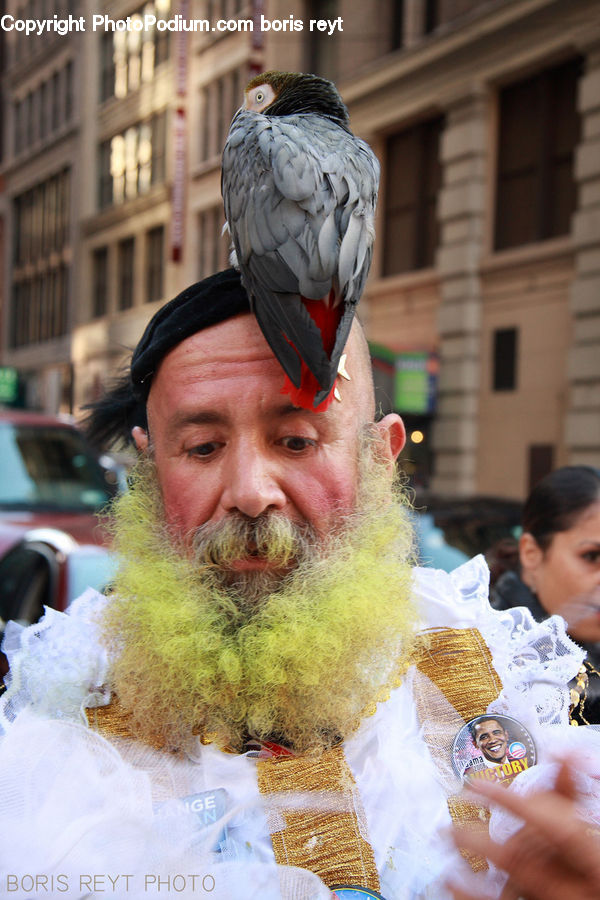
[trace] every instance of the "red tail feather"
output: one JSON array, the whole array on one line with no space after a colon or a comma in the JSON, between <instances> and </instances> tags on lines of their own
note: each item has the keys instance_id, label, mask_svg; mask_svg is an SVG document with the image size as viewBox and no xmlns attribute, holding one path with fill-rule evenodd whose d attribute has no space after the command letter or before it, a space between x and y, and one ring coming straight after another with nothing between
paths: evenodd
<instances>
[{"instance_id":1,"label":"red tail feather","mask_svg":"<svg viewBox=\"0 0 600 900\"><path fill-rule=\"evenodd\" d=\"M289 394L292 402L296 406L316 412L323 412L333 403L335 386L337 383L337 377L332 389L324 401L316 407L314 407L314 400L316 395L321 389L316 379L310 370L306 367L305 363L301 360L301 370L302 368L300 388L296 388L287 375L284 375L284 384L281 390L281 394Z\"/></svg>"},{"instance_id":2,"label":"red tail feather","mask_svg":"<svg viewBox=\"0 0 600 900\"><path fill-rule=\"evenodd\" d=\"M302 301L314 322L320 330L323 346L329 356L334 346L337 329L343 310L343 304L339 303L335 308L331 305L336 297L332 288L329 295L329 303L319 300L313 300L301 297ZM330 392L324 401L315 408L313 404L316 394L322 389L315 377L301 359L301 378L300 387L296 388L288 377L284 375L284 385L281 392L290 395L292 402L299 407L319 412L324 411L333 403L336 380Z\"/></svg>"}]
</instances>

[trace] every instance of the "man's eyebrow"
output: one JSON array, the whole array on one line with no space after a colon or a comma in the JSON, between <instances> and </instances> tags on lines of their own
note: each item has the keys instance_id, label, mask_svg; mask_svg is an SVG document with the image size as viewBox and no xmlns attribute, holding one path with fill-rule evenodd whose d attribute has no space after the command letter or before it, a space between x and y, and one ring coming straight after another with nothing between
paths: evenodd
<instances>
[{"instance_id":1,"label":"man's eyebrow","mask_svg":"<svg viewBox=\"0 0 600 900\"><path fill-rule=\"evenodd\" d=\"M208 409L202 410L180 410L175 413L169 423L168 428L171 433L175 432L187 426L200 425L228 424L229 418L224 413L218 410ZM293 416L298 414L305 415L306 411L288 402L284 402L275 406L268 411L270 415L283 418Z\"/></svg>"},{"instance_id":2,"label":"man's eyebrow","mask_svg":"<svg viewBox=\"0 0 600 900\"><path fill-rule=\"evenodd\" d=\"M272 412L276 415L281 417L290 416L298 414L306 414L306 410L296 406L291 403L283 403L273 408Z\"/></svg>"},{"instance_id":3,"label":"man's eyebrow","mask_svg":"<svg viewBox=\"0 0 600 900\"><path fill-rule=\"evenodd\" d=\"M168 427L169 432L174 433L180 429L190 425L219 424L224 424L227 420L226 416L217 410L197 410L183 411L179 410L173 416L169 422Z\"/></svg>"}]
</instances>

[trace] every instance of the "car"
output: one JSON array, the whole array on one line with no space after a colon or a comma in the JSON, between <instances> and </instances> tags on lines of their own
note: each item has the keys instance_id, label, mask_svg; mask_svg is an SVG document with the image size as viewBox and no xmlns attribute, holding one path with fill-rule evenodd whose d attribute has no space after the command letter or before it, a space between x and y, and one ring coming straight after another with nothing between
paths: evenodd
<instances>
[{"instance_id":1,"label":"car","mask_svg":"<svg viewBox=\"0 0 600 900\"><path fill-rule=\"evenodd\" d=\"M59 418L26 411L0 410L0 522L33 527L54 527L67 533L80 542L102 545L106 543L106 536L98 526L97 513L107 505L118 489L118 477L114 470L102 466L97 456L87 444L79 429L71 422Z\"/></svg>"},{"instance_id":2,"label":"car","mask_svg":"<svg viewBox=\"0 0 600 900\"><path fill-rule=\"evenodd\" d=\"M107 461L103 465L73 423L38 413L0 409L0 633L9 619L27 625L39 620L45 605L63 611L88 587L103 590L111 580L116 565L108 546L109 535L97 517L119 489L120 470ZM0 670L6 670L6 663L0 659Z\"/></svg>"}]
</instances>

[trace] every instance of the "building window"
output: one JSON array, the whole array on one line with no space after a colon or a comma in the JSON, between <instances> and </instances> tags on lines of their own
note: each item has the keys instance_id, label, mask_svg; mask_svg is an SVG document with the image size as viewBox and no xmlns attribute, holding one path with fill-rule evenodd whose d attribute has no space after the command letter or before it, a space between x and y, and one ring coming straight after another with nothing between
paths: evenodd
<instances>
[{"instance_id":1,"label":"building window","mask_svg":"<svg viewBox=\"0 0 600 900\"><path fill-rule=\"evenodd\" d=\"M73 62L69 61L66 65L64 72L65 92L65 102L64 106L65 112L65 121L70 123L73 113L73 91L74 87L73 82Z\"/></svg>"},{"instance_id":2,"label":"building window","mask_svg":"<svg viewBox=\"0 0 600 900\"><path fill-rule=\"evenodd\" d=\"M30 259L36 263L41 259L42 245L43 204L44 194L42 185L37 185L32 191L33 200L32 207L32 217L30 221L31 232L30 235Z\"/></svg>"},{"instance_id":3,"label":"building window","mask_svg":"<svg viewBox=\"0 0 600 900\"><path fill-rule=\"evenodd\" d=\"M404 47L404 27L405 5L404 0L392 0L391 19L391 44L390 48L392 51Z\"/></svg>"},{"instance_id":4,"label":"building window","mask_svg":"<svg viewBox=\"0 0 600 900\"><path fill-rule=\"evenodd\" d=\"M15 155L19 154L23 145L23 139L22 135L23 129L23 101L16 101L13 105L14 133L14 138L13 147Z\"/></svg>"},{"instance_id":5,"label":"building window","mask_svg":"<svg viewBox=\"0 0 600 900\"><path fill-rule=\"evenodd\" d=\"M74 111L74 73L73 62L69 61L63 69L55 71L51 78L43 82L23 98L13 102L14 120L14 136L13 147L15 156L40 141L49 137L65 123L72 119Z\"/></svg>"},{"instance_id":6,"label":"building window","mask_svg":"<svg viewBox=\"0 0 600 900\"><path fill-rule=\"evenodd\" d=\"M51 126L53 131L57 130L61 123L60 114L60 77L58 71L53 74L51 82Z\"/></svg>"},{"instance_id":7,"label":"building window","mask_svg":"<svg viewBox=\"0 0 600 900\"><path fill-rule=\"evenodd\" d=\"M60 264L56 272L56 291L53 316L54 330L55 334L64 334L67 332L68 316L68 270L65 264Z\"/></svg>"},{"instance_id":8,"label":"building window","mask_svg":"<svg viewBox=\"0 0 600 900\"><path fill-rule=\"evenodd\" d=\"M218 206L204 211L198 215L198 259L199 263L198 278L202 279L226 267L230 243L229 235L222 235L224 219L222 207Z\"/></svg>"},{"instance_id":9,"label":"building window","mask_svg":"<svg viewBox=\"0 0 600 900\"><path fill-rule=\"evenodd\" d=\"M323 77L335 80L337 73L337 54L338 42L326 32L306 30L306 54L307 70ZM335 20L339 14L338 5L338 0L306 0L306 18L320 20L327 19L331 21Z\"/></svg>"},{"instance_id":10,"label":"building window","mask_svg":"<svg viewBox=\"0 0 600 900\"><path fill-rule=\"evenodd\" d=\"M440 23L440 19L439 0L425 0L424 11L424 34L430 34Z\"/></svg>"},{"instance_id":11,"label":"building window","mask_svg":"<svg viewBox=\"0 0 600 900\"><path fill-rule=\"evenodd\" d=\"M114 46L114 37L113 32L102 32L100 43L100 101L102 102L114 95L115 75Z\"/></svg>"},{"instance_id":12,"label":"building window","mask_svg":"<svg viewBox=\"0 0 600 900\"><path fill-rule=\"evenodd\" d=\"M101 102L113 97L122 98L135 91L143 84L153 80L156 67L168 59L170 51L170 35L168 31L145 27L137 30L135 24L130 31L109 32L103 34L100 52L100 98ZM169 0L151 0L128 16L132 22L142 24L144 16L153 15L159 20L169 18L171 5Z\"/></svg>"},{"instance_id":13,"label":"building window","mask_svg":"<svg viewBox=\"0 0 600 900\"><path fill-rule=\"evenodd\" d=\"M577 84L581 69L581 60L577 58L503 89L499 96L499 132L496 207L495 246L498 250L543 240L569 233L571 217L576 205L576 187L573 171L573 157L580 133L580 120L576 105Z\"/></svg>"},{"instance_id":14,"label":"building window","mask_svg":"<svg viewBox=\"0 0 600 900\"><path fill-rule=\"evenodd\" d=\"M134 238L130 237L120 242L118 246L118 305L120 310L130 309L133 305L134 267L134 253L135 245Z\"/></svg>"},{"instance_id":15,"label":"building window","mask_svg":"<svg viewBox=\"0 0 600 900\"><path fill-rule=\"evenodd\" d=\"M164 292L164 228L162 225L147 231L146 242L146 271L147 275L146 292L146 302L154 302L162 299Z\"/></svg>"},{"instance_id":16,"label":"building window","mask_svg":"<svg viewBox=\"0 0 600 900\"><path fill-rule=\"evenodd\" d=\"M495 330L493 334L493 372L492 385L493 391L512 391L516 389L517 377L518 330L515 327Z\"/></svg>"},{"instance_id":17,"label":"building window","mask_svg":"<svg viewBox=\"0 0 600 900\"><path fill-rule=\"evenodd\" d=\"M98 200L100 209L113 204L120 204L148 192L152 186L164 182L166 170L166 113L162 112L154 116L148 121L133 125L124 132L102 143L99 148L99 167Z\"/></svg>"},{"instance_id":18,"label":"building window","mask_svg":"<svg viewBox=\"0 0 600 900\"><path fill-rule=\"evenodd\" d=\"M151 181L152 185L161 183L165 180L166 174L166 114L162 113L153 117L150 123L151 161Z\"/></svg>"},{"instance_id":19,"label":"building window","mask_svg":"<svg viewBox=\"0 0 600 900\"><path fill-rule=\"evenodd\" d=\"M221 154L233 116L241 106L243 101L243 74L240 68L228 73L200 90L200 99L201 121L199 155L202 162L209 160Z\"/></svg>"},{"instance_id":20,"label":"building window","mask_svg":"<svg viewBox=\"0 0 600 900\"><path fill-rule=\"evenodd\" d=\"M92 317L97 318L106 315L108 304L108 247L101 247L94 250L93 255L92 289L93 297Z\"/></svg>"},{"instance_id":21,"label":"building window","mask_svg":"<svg viewBox=\"0 0 600 900\"><path fill-rule=\"evenodd\" d=\"M49 101L50 85L48 81L44 81L41 87L41 99L40 122L40 138L45 139L49 132Z\"/></svg>"},{"instance_id":22,"label":"building window","mask_svg":"<svg viewBox=\"0 0 600 900\"><path fill-rule=\"evenodd\" d=\"M210 21L221 19L233 18L241 12L247 0L205 0L206 4L205 9L205 17Z\"/></svg>"},{"instance_id":23,"label":"building window","mask_svg":"<svg viewBox=\"0 0 600 900\"><path fill-rule=\"evenodd\" d=\"M111 141L106 141L101 144L99 148L98 161L98 206L101 209L111 204L113 199L113 187L111 171Z\"/></svg>"},{"instance_id":24,"label":"building window","mask_svg":"<svg viewBox=\"0 0 600 900\"><path fill-rule=\"evenodd\" d=\"M30 143L33 144L37 142L39 136L40 124L40 93L38 90L34 90L30 95L30 99L31 103L30 108L31 121L30 130Z\"/></svg>"},{"instance_id":25,"label":"building window","mask_svg":"<svg viewBox=\"0 0 600 900\"><path fill-rule=\"evenodd\" d=\"M70 235L70 211L69 207L70 171L65 169L15 198L13 205L13 250L11 330L10 334L11 346L17 347L48 340L65 335L68 324L68 284L69 272L65 259L68 255Z\"/></svg>"},{"instance_id":26,"label":"building window","mask_svg":"<svg viewBox=\"0 0 600 900\"><path fill-rule=\"evenodd\" d=\"M489 0L425 0L424 7L424 33L428 34L434 31L441 25L450 23L466 15L479 7L488 5Z\"/></svg>"},{"instance_id":27,"label":"building window","mask_svg":"<svg viewBox=\"0 0 600 900\"><path fill-rule=\"evenodd\" d=\"M33 94L29 93L25 99L25 146L28 147L33 143L34 123Z\"/></svg>"},{"instance_id":28,"label":"building window","mask_svg":"<svg viewBox=\"0 0 600 900\"><path fill-rule=\"evenodd\" d=\"M438 225L436 215L437 197L441 182L441 167L439 159L439 145L443 122L443 118L437 118L419 124L389 138L386 148L385 224L383 274L387 276L407 271L433 266L438 240Z\"/></svg>"},{"instance_id":29,"label":"building window","mask_svg":"<svg viewBox=\"0 0 600 900\"><path fill-rule=\"evenodd\" d=\"M57 218L57 225L56 229L57 241L56 249L68 243L68 235L70 224L69 206L70 204L70 179L64 171L57 178L56 184L57 192L56 212Z\"/></svg>"},{"instance_id":30,"label":"building window","mask_svg":"<svg viewBox=\"0 0 600 900\"><path fill-rule=\"evenodd\" d=\"M154 56L153 63L155 68L168 60L170 53L170 31L162 30L164 31L157 31L153 36L153 46ZM157 4L161 16L168 19L170 12L170 4L169 0Z\"/></svg>"}]
</instances>

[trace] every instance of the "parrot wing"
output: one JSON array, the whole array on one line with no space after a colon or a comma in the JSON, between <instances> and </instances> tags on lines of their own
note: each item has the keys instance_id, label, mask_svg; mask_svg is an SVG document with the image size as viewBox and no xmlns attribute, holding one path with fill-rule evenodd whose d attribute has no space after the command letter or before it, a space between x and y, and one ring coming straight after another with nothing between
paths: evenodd
<instances>
[{"instance_id":1,"label":"parrot wing","mask_svg":"<svg viewBox=\"0 0 600 900\"><path fill-rule=\"evenodd\" d=\"M298 353L322 387L316 401L327 396L335 379L338 361L348 337L353 316L368 274L374 237L374 217L380 165L367 144L325 117L314 114L271 117L243 109L235 115L223 153L222 188L226 216L242 278L259 325L289 378L298 386L301 366ZM337 318L333 346L325 349L321 331L302 300L325 300Z\"/></svg>"}]
</instances>

